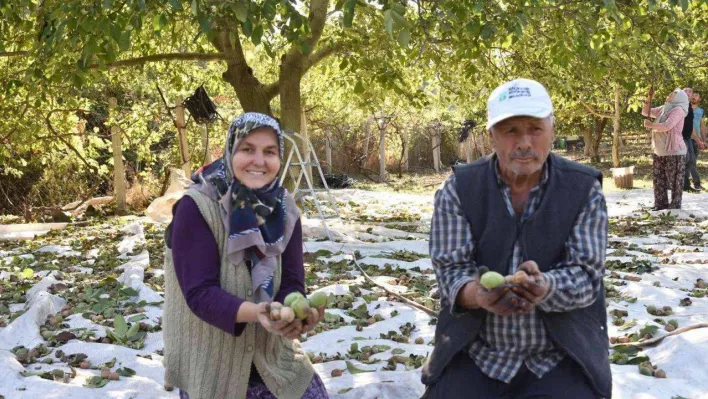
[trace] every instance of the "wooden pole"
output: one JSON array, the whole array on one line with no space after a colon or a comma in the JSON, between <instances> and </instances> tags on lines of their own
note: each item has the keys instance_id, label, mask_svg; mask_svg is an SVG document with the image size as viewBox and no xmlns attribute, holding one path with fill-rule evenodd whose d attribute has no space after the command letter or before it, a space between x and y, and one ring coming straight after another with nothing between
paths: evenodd
<instances>
[{"instance_id":1,"label":"wooden pole","mask_svg":"<svg viewBox=\"0 0 708 399\"><path fill-rule=\"evenodd\" d=\"M308 144L309 140L309 135L306 114L304 108L305 107L301 107L301 128L300 135L306 140L301 143L300 151L303 157L303 161L307 163L311 162L312 157L310 153L310 149ZM312 182L312 167L308 165L307 166L303 166L305 171Z\"/></svg>"},{"instance_id":2,"label":"wooden pole","mask_svg":"<svg viewBox=\"0 0 708 399\"><path fill-rule=\"evenodd\" d=\"M403 143L404 147L403 154L403 172L408 172L409 170L409 131L404 131L403 136Z\"/></svg>"},{"instance_id":3,"label":"wooden pole","mask_svg":"<svg viewBox=\"0 0 708 399\"><path fill-rule=\"evenodd\" d=\"M367 160L368 162L369 150L369 144L371 132L371 118L367 118L367 119L364 126L365 130L364 155L361 164L361 169L366 168Z\"/></svg>"},{"instance_id":4,"label":"wooden pole","mask_svg":"<svg viewBox=\"0 0 708 399\"><path fill-rule=\"evenodd\" d=\"M438 174L440 171L440 145L439 134L437 126L432 126L432 137L433 157L434 169Z\"/></svg>"},{"instance_id":5,"label":"wooden pole","mask_svg":"<svg viewBox=\"0 0 708 399\"><path fill-rule=\"evenodd\" d=\"M116 215L123 215L127 214L126 197L126 191L125 172L122 157L122 140L120 128L116 125L112 124L110 129L111 133L114 165L114 195L116 202ZM108 102L109 108L109 113L111 117L115 117L117 105L117 98L111 97Z\"/></svg>"},{"instance_id":6,"label":"wooden pole","mask_svg":"<svg viewBox=\"0 0 708 399\"><path fill-rule=\"evenodd\" d=\"M329 128L325 129L326 139L325 147L326 153L326 167L325 169L327 174L332 174L332 144L331 140L332 140Z\"/></svg>"},{"instance_id":7,"label":"wooden pole","mask_svg":"<svg viewBox=\"0 0 708 399\"><path fill-rule=\"evenodd\" d=\"M620 167L621 160L620 143L620 119L621 115L620 102L620 87L618 83L615 83L615 94L613 123L613 142L612 151L613 167L617 168Z\"/></svg>"},{"instance_id":8,"label":"wooden pole","mask_svg":"<svg viewBox=\"0 0 708 399\"><path fill-rule=\"evenodd\" d=\"M206 123L202 132L202 147L204 148L205 154L204 160L204 164L210 164L212 161L211 153L209 147L208 126Z\"/></svg>"},{"instance_id":9,"label":"wooden pole","mask_svg":"<svg viewBox=\"0 0 708 399\"><path fill-rule=\"evenodd\" d=\"M180 158L181 167L185 174L186 179L191 177L191 160L189 154L187 136L187 131L185 113L185 108L181 100L178 100L176 107L176 119L175 124L178 131Z\"/></svg>"},{"instance_id":10,"label":"wooden pole","mask_svg":"<svg viewBox=\"0 0 708 399\"><path fill-rule=\"evenodd\" d=\"M380 137L379 138L379 177L381 182L386 181L386 163L385 152L386 148L385 146L386 126L386 122L385 117L382 116L382 120L379 133Z\"/></svg>"}]
</instances>

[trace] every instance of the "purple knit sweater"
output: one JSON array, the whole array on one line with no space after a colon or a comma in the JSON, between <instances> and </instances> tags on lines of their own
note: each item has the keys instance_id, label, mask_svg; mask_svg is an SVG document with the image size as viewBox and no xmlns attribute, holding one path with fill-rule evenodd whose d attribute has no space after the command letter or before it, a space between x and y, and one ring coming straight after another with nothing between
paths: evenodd
<instances>
[{"instance_id":1,"label":"purple knit sweater","mask_svg":"<svg viewBox=\"0 0 708 399\"><path fill-rule=\"evenodd\" d=\"M220 256L217 244L209 227L192 198L185 195L179 202L174 214L171 243L174 267L178 281L189 308L202 320L238 337L246 327L246 323L235 323L237 312L245 299L233 295L220 288ZM282 303L287 294L296 291L305 294L301 221L297 220L290 240L282 256L282 273L280 289L274 300Z\"/></svg>"}]
</instances>

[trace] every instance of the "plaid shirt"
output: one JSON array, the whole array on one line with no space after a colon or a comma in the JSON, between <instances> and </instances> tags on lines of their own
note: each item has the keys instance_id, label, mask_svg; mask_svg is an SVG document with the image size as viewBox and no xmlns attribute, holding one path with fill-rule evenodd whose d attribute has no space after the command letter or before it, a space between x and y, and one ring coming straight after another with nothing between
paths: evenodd
<instances>
[{"instance_id":1,"label":"plaid shirt","mask_svg":"<svg viewBox=\"0 0 708 399\"><path fill-rule=\"evenodd\" d=\"M555 347L547 333L538 309L547 312L562 312L584 307L593 303L597 298L605 268L604 263L607 238L608 219L605 201L600 182L595 182L584 208L579 214L571 233L566 242L567 255L564 260L545 273L549 281L550 289L543 301L527 314L502 316L489 312L478 336L470 346L470 355L482 372L492 378L509 383L523 364L540 378L558 364L565 356L564 352ZM474 280L477 267L474 261L475 245L470 227L461 207L456 188L454 173L435 194L435 203L430 236L430 253L442 296L454 305L459 290L467 283ZM538 207L546 189L548 178L548 171L545 165L541 181L530 192L523 215L517 217L513 211L509 186L504 182L495 164L498 183L510 214L515 216L520 222L530 217ZM514 246L512 258L508 267L508 274L513 274L522 261L521 246L518 240ZM453 305L452 313L465 311Z\"/></svg>"}]
</instances>

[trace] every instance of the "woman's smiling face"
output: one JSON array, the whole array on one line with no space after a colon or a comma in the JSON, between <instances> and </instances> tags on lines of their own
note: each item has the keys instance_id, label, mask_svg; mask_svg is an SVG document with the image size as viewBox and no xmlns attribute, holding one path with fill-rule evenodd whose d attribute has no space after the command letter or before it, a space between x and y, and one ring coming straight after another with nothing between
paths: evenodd
<instances>
[{"instance_id":1,"label":"woman's smiling face","mask_svg":"<svg viewBox=\"0 0 708 399\"><path fill-rule=\"evenodd\" d=\"M246 135L240 142L232 157L232 169L236 178L243 184L252 189L257 189L265 186L271 183L276 177L279 171L281 163L277 134L273 129L267 127L263 127L255 130Z\"/></svg>"}]
</instances>

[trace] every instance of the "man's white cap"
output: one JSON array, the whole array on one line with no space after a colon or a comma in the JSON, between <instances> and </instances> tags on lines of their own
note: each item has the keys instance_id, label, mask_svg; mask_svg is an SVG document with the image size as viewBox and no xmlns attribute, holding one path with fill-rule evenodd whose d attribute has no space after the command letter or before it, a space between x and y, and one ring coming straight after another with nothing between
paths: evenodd
<instances>
[{"instance_id":1,"label":"man's white cap","mask_svg":"<svg viewBox=\"0 0 708 399\"><path fill-rule=\"evenodd\" d=\"M529 116L539 118L545 118L552 114L553 110L551 99L544 86L533 80L520 78L505 83L495 89L491 94L487 103L488 107L487 130L499 122L512 117L521 116Z\"/></svg>"}]
</instances>

